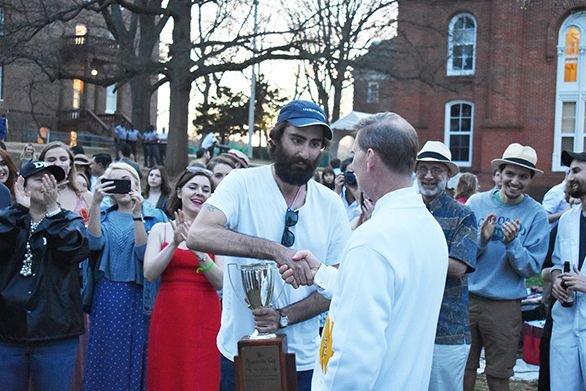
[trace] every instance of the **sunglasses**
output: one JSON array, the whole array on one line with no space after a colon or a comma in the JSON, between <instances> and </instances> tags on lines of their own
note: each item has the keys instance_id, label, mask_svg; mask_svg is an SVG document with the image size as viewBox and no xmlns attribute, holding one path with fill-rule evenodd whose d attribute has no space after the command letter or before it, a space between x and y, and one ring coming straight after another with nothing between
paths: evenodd
<instances>
[{"instance_id":1,"label":"sunglasses","mask_svg":"<svg viewBox=\"0 0 586 391\"><path fill-rule=\"evenodd\" d=\"M285 215L285 225L284 230L282 235L281 244L286 247L290 247L294 244L295 240L295 236L293 232L289 229L297 224L299 218L298 215L298 211L294 211L288 208Z\"/></svg>"},{"instance_id":2,"label":"sunglasses","mask_svg":"<svg viewBox=\"0 0 586 391\"><path fill-rule=\"evenodd\" d=\"M209 177L212 177L213 175L212 171L209 170L205 168L196 166L188 166L187 168L186 166L185 172L188 172L194 174L202 174Z\"/></svg>"}]
</instances>

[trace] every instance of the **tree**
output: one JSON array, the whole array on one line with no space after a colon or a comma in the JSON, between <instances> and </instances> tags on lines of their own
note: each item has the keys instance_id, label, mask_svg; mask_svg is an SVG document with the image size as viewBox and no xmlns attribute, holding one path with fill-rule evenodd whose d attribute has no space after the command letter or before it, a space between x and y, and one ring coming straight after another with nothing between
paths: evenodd
<instances>
[{"instance_id":1,"label":"tree","mask_svg":"<svg viewBox=\"0 0 586 391\"><path fill-rule=\"evenodd\" d=\"M355 61L373 41L389 38L394 34L397 0L303 0L293 5L285 6L291 19L291 29L298 31L302 34L300 51L305 60L302 72L313 84L309 91L324 109L331 120L339 119L343 90L351 84L351 71Z\"/></svg>"},{"instance_id":2,"label":"tree","mask_svg":"<svg viewBox=\"0 0 586 391\"><path fill-rule=\"evenodd\" d=\"M208 93L205 106L200 106L197 110L197 115L193 123L198 133L203 136L209 132L214 132L219 134L221 144L226 144L229 136L245 136L248 130L246 125L248 121L248 106L250 97L242 92L235 92L230 88L222 86L216 86L217 92L213 98L209 94L211 90L209 86L202 89ZM281 96L278 88L272 88L261 73L256 82L255 123L255 131L263 131L266 139L266 130L275 114L286 99Z\"/></svg>"},{"instance_id":3,"label":"tree","mask_svg":"<svg viewBox=\"0 0 586 391\"><path fill-rule=\"evenodd\" d=\"M35 63L53 80L60 78L80 78L76 73L69 74L60 64L58 53L43 56L32 47L36 37L41 30L63 28L63 24L90 13L101 15L108 29L117 41L120 50L116 67L111 67L109 77L101 80L87 78L87 82L130 84L134 97L133 121L140 124L145 123L148 111L148 100L153 92L164 83L170 83L170 115L168 148L177 152L169 156L168 167L172 174L182 170L187 163L187 134L189 101L192 83L199 78L221 72L242 70L254 64L270 59L299 58L293 51L294 32L289 31L260 29L259 37L280 37L275 43L253 52L251 47L252 27L248 17L250 5L244 1L226 0L170 0L164 3L160 0L34 0L27 2L9 0L0 2L12 21L10 31L2 39L2 47L6 61L8 53L14 58L26 58ZM159 56L153 54L163 29L172 19L173 24L172 31L172 40L165 55ZM45 45L45 55L53 45Z\"/></svg>"}]
</instances>

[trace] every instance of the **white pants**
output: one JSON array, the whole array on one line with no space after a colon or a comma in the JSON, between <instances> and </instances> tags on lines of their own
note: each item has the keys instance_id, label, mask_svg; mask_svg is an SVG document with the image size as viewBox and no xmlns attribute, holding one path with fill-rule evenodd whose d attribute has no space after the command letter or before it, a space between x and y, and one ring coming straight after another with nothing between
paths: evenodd
<instances>
[{"instance_id":1,"label":"white pants","mask_svg":"<svg viewBox=\"0 0 586 391\"><path fill-rule=\"evenodd\" d=\"M578 336L570 334L561 335L557 333L554 319L554 326L550 346L550 383L552 391L579 390L584 390L586 386L584 382L584 377L586 373L586 341L584 340L586 336L581 333Z\"/></svg>"},{"instance_id":2,"label":"white pants","mask_svg":"<svg viewBox=\"0 0 586 391\"><path fill-rule=\"evenodd\" d=\"M448 391L463 390L463 386L464 374L470 348L469 344L455 345L443 345L435 344L433 354L432 368L429 386L429 391Z\"/></svg>"}]
</instances>

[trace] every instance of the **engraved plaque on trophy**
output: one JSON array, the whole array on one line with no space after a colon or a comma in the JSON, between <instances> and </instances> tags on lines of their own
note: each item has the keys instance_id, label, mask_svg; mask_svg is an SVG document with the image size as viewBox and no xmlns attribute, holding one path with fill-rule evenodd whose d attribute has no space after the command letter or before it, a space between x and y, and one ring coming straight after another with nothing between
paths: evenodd
<instances>
[{"instance_id":1,"label":"engraved plaque on trophy","mask_svg":"<svg viewBox=\"0 0 586 391\"><path fill-rule=\"evenodd\" d=\"M297 389L295 358L294 353L287 353L286 335L270 333L261 333L256 329L251 335L243 338L238 343L238 354L235 358L236 378L236 389L240 391L292 391ZM228 264L229 277L235 291L236 287L232 281L233 267L239 267L242 286L248 305L252 310L260 308L270 307L274 295L275 279L280 276L275 262L261 262L256 264L238 266L234 264Z\"/></svg>"}]
</instances>

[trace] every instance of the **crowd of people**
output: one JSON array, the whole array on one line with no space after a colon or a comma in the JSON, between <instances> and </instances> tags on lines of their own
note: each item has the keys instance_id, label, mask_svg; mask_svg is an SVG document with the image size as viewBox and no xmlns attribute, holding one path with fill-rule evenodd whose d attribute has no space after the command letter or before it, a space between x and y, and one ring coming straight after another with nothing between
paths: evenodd
<instances>
[{"instance_id":1,"label":"crowd of people","mask_svg":"<svg viewBox=\"0 0 586 391\"><path fill-rule=\"evenodd\" d=\"M269 137L270 164L252 168L246 155L235 149L214 156L214 143L208 143L175 181L166 173L161 139L152 126L144 135L122 123L117 125L114 156L101 152L91 157L60 142L47 143L37 157L34 147L26 144L18 162L0 148L0 372L3 390L237 390L236 361L239 339L254 332L286 334L288 349L296 358L296 383L299 390L474 390L482 350L487 361L484 370L490 390L508 390L516 359L522 324L521 301L527 294L524 280L541 272L549 247L551 261L543 271L544 279L552 281L551 332L540 389L575 390L586 388L583 296L586 292L586 277L581 271L586 252L586 218L582 206L586 196L586 152L563 151L562 163L569 168L564 181L552 189L540 204L527 194L533 178L541 173L534 148L513 142L491 162L495 186L481 193L476 175L461 172L445 143L431 140L420 147L416 130L398 114L385 112L359 121L351 158L318 169L318 161L334 135L323 110L313 102L297 100L284 104ZM279 292L269 307L251 309L231 281L227 265L248 265L261 260L276 261L282 278L274 282ZM142 137L145 148L144 168L136 162L136 144Z\"/></svg>"}]
</instances>

